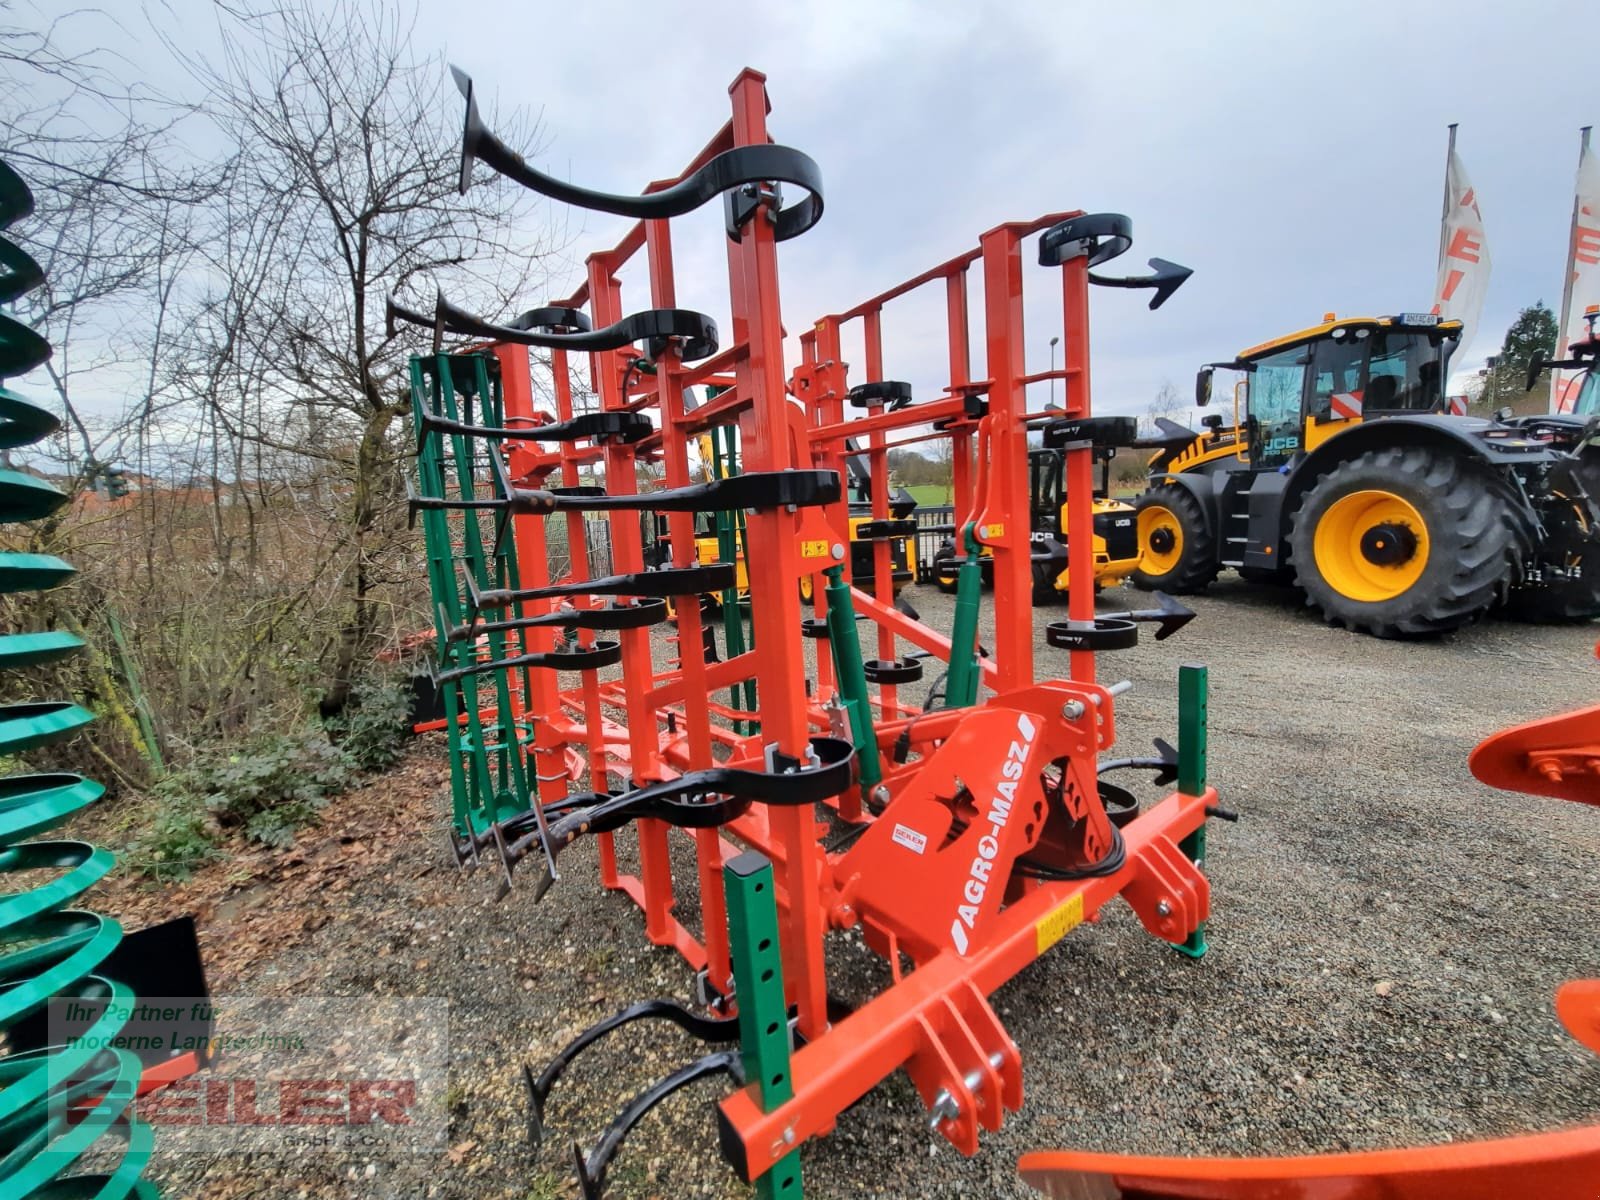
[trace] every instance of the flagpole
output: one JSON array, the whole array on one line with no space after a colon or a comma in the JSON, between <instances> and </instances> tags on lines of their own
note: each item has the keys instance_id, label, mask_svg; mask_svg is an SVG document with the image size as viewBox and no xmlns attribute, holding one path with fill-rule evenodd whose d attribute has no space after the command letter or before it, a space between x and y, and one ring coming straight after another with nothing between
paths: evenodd
<instances>
[{"instance_id":1,"label":"flagpole","mask_svg":"<svg viewBox=\"0 0 1600 1200\"><path fill-rule=\"evenodd\" d=\"M1451 200L1449 170L1454 157L1458 123L1451 123L1448 127L1448 136L1446 164L1441 212L1440 236L1438 262L1442 267L1446 250L1446 223L1449 217Z\"/></svg>"},{"instance_id":2,"label":"flagpole","mask_svg":"<svg viewBox=\"0 0 1600 1200\"><path fill-rule=\"evenodd\" d=\"M1568 344L1568 327L1573 290L1577 232L1581 201L1580 188L1575 185L1573 207L1569 233L1568 253L1563 273L1563 285L1555 357L1559 360L1566 358ZM1550 370L1550 396L1548 407L1551 412L1557 411L1561 380L1561 370ZM1585 157L1589 149L1591 126L1583 126L1580 131L1580 153L1578 161L1578 171L1580 175Z\"/></svg>"}]
</instances>

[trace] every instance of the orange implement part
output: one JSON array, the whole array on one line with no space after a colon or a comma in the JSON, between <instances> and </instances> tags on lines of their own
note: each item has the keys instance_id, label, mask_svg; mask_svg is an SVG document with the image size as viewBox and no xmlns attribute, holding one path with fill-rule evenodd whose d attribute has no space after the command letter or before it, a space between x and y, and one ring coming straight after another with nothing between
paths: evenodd
<instances>
[{"instance_id":1,"label":"orange implement part","mask_svg":"<svg viewBox=\"0 0 1600 1200\"><path fill-rule=\"evenodd\" d=\"M1474 777L1494 788L1600 805L1600 705L1512 727L1485 739L1469 756L1469 765Z\"/></svg>"},{"instance_id":2,"label":"orange implement part","mask_svg":"<svg viewBox=\"0 0 1600 1200\"><path fill-rule=\"evenodd\" d=\"M1600 1125L1560 1132L1427 1148L1285 1158L1236 1159L1185 1159L1043 1151L1023 1156L1018 1168L1027 1184L1054 1200L1505 1200L1511 1196L1540 1200L1593 1200L1600 1191Z\"/></svg>"},{"instance_id":3,"label":"orange implement part","mask_svg":"<svg viewBox=\"0 0 1600 1200\"><path fill-rule=\"evenodd\" d=\"M1558 1017L1571 1035L1588 1049L1600 1054L1600 980L1570 981L1557 990L1555 1005Z\"/></svg>"}]
</instances>

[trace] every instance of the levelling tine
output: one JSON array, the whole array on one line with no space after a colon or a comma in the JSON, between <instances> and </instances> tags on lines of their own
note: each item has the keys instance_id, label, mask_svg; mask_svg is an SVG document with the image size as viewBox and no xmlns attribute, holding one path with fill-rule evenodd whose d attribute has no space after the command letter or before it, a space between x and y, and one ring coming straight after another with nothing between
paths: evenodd
<instances>
[{"instance_id":1,"label":"levelling tine","mask_svg":"<svg viewBox=\"0 0 1600 1200\"><path fill-rule=\"evenodd\" d=\"M629 1132L657 1105L673 1093L703 1078L718 1074L727 1074L738 1087L744 1085L744 1075L738 1049L710 1054L680 1068L631 1100L607 1128L593 1151L586 1157L577 1141L573 1145L575 1169L584 1200L603 1200L605 1173Z\"/></svg>"},{"instance_id":2,"label":"levelling tine","mask_svg":"<svg viewBox=\"0 0 1600 1200\"><path fill-rule=\"evenodd\" d=\"M1154 639L1160 641L1172 636L1196 617L1195 612L1166 593L1156 592L1155 597L1158 608L1099 614L1096 619L1117 620L1144 623L1155 623L1158 627Z\"/></svg>"},{"instance_id":3,"label":"levelling tine","mask_svg":"<svg viewBox=\"0 0 1600 1200\"><path fill-rule=\"evenodd\" d=\"M529 1126L531 1149L536 1157L542 1145L544 1109L553 1086L582 1052L616 1030L641 1020L666 1020L700 1041L715 1045L737 1041L740 1036L737 1017L719 1018L703 1017L673 999L658 998L637 1003L615 1013L585 1030L563 1048L536 1078L525 1064L523 1070L530 1103Z\"/></svg>"}]
</instances>

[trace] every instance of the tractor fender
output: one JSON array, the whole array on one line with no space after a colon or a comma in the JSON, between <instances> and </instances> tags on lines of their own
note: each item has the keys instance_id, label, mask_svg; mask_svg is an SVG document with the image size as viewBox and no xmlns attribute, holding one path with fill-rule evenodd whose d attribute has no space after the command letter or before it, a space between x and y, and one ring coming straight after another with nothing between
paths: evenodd
<instances>
[{"instance_id":1,"label":"tractor fender","mask_svg":"<svg viewBox=\"0 0 1600 1200\"><path fill-rule=\"evenodd\" d=\"M1298 463L1291 472L1283 498L1280 519L1281 537L1287 536L1291 521L1305 493L1339 464L1371 451L1398 446L1423 446L1477 460L1496 472L1515 465L1557 461L1557 457L1547 445L1528 440L1521 432L1482 418L1448 416L1441 414L1409 414L1369 419L1329 438Z\"/></svg>"},{"instance_id":2,"label":"tractor fender","mask_svg":"<svg viewBox=\"0 0 1600 1200\"><path fill-rule=\"evenodd\" d=\"M1180 487L1189 492L1198 502L1209 532L1214 536L1219 536L1222 525L1222 490L1230 471L1197 471L1151 475L1151 484L1169 484Z\"/></svg>"}]
</instances>

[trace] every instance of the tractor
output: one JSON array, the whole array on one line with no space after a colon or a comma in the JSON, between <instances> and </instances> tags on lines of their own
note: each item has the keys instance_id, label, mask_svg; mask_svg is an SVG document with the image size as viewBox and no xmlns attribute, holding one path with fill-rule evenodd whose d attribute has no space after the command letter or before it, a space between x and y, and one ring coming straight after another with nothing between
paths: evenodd
<instances>
[{"instance_id":1,"label":"tractor","mask_svg":"<svg viewBox=\"0 0 1600 1200\"><path fill-rule=\"evenodd\" d=\"M1445 391L1446 368L1462 326L1430 314L1338 319L1330 313L1320 324L1244 351L1234 361L1204 365L1197 375L1196 404L1210 404L1214 369L1240 371L1232 427L1218 414L1207 414L1200 434L1163 420L1164 443L1151 460L1151 485L1136 504L1141 559L1132 579L1140 586L1178 594L1202 591L1228 566L1249 580L1297 585L1328 622L1384 638L1452 631L1500 607L1529 620L1578 620L1600 616L1600 515L1592 490L1600 459L1590 430L1577 429L1563 446L1537 427L1452 413Z\"/></svg>"},{"instance_id":2,"label":"tractor","mask_svg":"<svg viewBox=\"0 0 1600 1200\"><path fill-rule=\"evenodd\" d=\"M1068 591L1070 582L1067 566L1067 516L1063 450L1048 445L1029 451L1031 531L1034 603L1045 603ZM1116 448L1096 446L1094 451L1101 468L1101 479L1093 501L1095 590L1121 584L1141 562L1134 506L1110 498L1109 468ZM940 591L955 593L959 562L953 537L943 540L933 559L933 580ZM984 547L982 562L984 583L992 581L992 554Z\"/></svg>"}]
</instances>

